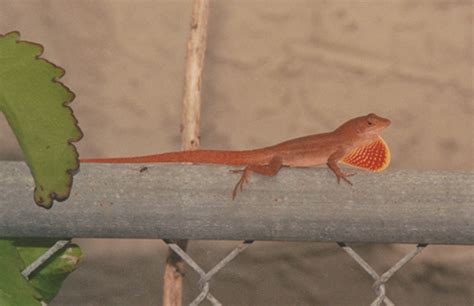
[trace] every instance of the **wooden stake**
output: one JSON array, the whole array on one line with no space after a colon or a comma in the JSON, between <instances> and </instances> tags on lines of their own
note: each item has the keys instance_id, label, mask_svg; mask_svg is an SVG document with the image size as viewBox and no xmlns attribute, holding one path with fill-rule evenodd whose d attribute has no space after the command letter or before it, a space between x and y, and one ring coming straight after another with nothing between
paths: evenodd
<instances>
[{"instance_id":1,"label":"wooden stake","mask_svg":"<svg viewBox=\"0 0 474 306\"><path fill-rule=\"evenodd\" d=\"M191 24L191 31L187 46L187 54L185 78L181 129L182 137L182 150L195 150L199 148L200 142L200 120L201 98L201 88L202 74L206 47L209 12L209 0L194 0L193 5ZM185 264L177 254L169 250L164 273L163 306L182 306L182 301L183 281ZM181 240L176 243L184 250L186 250L188 240Z\"/></svg>"},{"instance_id":2,"label":"wooden stake","mask_svg":"<svg viewBox=\"0 0 474 306\"><path fill-rule=\"evenodd\" d=\"M200 120L201 98L201 87L202 75L206 46L208 22L209 10L209 0L194 0L191 25L191 34L188 41L187 48L187 53L186 70L184 92L181 130L182 134L182 150L194 150L198 148L200 143Z\"/></svg>"}]
</instances>

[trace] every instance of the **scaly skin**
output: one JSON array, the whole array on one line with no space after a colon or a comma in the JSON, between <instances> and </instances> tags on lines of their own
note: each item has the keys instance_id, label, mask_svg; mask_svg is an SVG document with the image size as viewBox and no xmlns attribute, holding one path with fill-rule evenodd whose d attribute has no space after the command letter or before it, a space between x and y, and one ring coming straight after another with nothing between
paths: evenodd
<instances>
[{"instance_id":1,"label":"scaly skin","mask_svg":"<svg viewBox=\"0 0 474 306\"><path fill-rule=\"evenodd\" d=\"M344 174L337 164L341 159L347 164L371 171L379 171L388 165L390 156L388 149L379 135L382 130L390 125L391 121L371 113L365 116L357 117L346 122L332 132L312 135L294 139L271 146L253 150L237 151L206 150L171 152L153 155L133 157L103 158L81 159L83 163L171 163L187 162L203 164L217 164L239 166L246 166L242 169L233 171L243 173L232 194L234 199L238 190L242 190L244 184L248 182L252 171L267 176L275 176L282 167L308 167L326 164L336 175L338 182L342 179L352 185L352 183L346 178L355 174ZM380 156L380 163L374 164L373 160L377 161ZM377 152L372 152L372 147L377 147ZM364 156L357 156L358 152L363 152ZM350 159L343 158L350 155ZM377 142L378 146L372 145Z\"/></svg>"}]
</instances>

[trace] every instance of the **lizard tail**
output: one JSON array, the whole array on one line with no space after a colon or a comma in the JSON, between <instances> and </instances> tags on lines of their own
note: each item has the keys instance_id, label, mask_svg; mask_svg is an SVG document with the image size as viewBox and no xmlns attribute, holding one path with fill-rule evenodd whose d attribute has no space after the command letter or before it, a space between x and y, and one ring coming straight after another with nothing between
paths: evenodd
<instances>
[{"instance_id":1,"label":"lizard tail","mask_svg":"<svg viewBox=\"0 0 474 306\"><path fill-rule=\"evenodd\" d=\"M268 163L271 158L270 154L268 154L263 150L233 151L209 150L198 150L194 151L189 151L173 152L151 155L132 157L102 158L89 158L81 159L80 162L85 163L178 163L185 162L209 164L239 165L258 164Z\"/></svg>"}]
</instances>

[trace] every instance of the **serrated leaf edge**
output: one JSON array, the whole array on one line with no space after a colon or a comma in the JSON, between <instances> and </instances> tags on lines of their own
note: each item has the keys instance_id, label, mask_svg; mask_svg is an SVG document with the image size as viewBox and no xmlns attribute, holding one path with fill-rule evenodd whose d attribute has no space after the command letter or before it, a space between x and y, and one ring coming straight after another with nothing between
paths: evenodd
<instances>
[{"instance_id":1,"label":"serrated leaf edge","mask_svg":"<svg viewBox=\"0 0 474 306\"><path fill-rule=\"evenodd\" d=\"M72 148L75 155L75 159L77 166L76 168L68 169L66 171L68 177L68 181L66 185L68 191L66 196L62 197L57 196L54 192L49 194L50 199L52 204L49 206L44 206L37 202L38 205L48 209L52 207L55 200L59 202L66 201L69 197L71 192L73 181L73 176L79 172L80 165L79 158L79 154L76 147L72 144L81 140L84 135L78 124L78 121L74 114L73 109L68 105L73 102L76 96L72 90L67 86L59 80L65 73L65 69L57 65L46 59L41 57L44 51L44 46L38 43L25 40L20 40L21 35L19 31L12 31L5 34L0 34L0 37L6 37L12 35L16 35L15 43L17 44L24 43L31 44L36 46L40 48L40 52L35 56L35 59L38 60L44 61L61 71L59 75L51 80L53 83L57 83L64 87L73 97L68 101L67 100L62 103L62 106L68 109L71 113L74 122L72 123L80 135L75 139L68 139L66 144ZM34 191L36 193L36 185Z\"/></svg>"}]
</instances>

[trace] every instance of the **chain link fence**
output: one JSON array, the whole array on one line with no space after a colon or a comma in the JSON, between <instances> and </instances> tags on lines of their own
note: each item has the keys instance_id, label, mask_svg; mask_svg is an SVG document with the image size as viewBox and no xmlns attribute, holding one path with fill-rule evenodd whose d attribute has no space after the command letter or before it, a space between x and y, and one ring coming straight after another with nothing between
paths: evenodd
<instances>
[{"instance_id":1,"label":"chain link fence","mask_svg":"<svg viewBox=\"0 0 474 306\"><path fill-rule=\"evenodd\" d=\"M162 240L188 264L200 277L198 284L201 290L200 294L188 305L192 306L196 306L206 299L213 305L218 306L222 305L216 297L211 292L210 281L215 275L242 252L248 248L254 242L250 240L244 241L238 245L228 254L207 272L203 270L195 260L178 245L169 240ZM387 295L385 285L395 273L403 267L420 252L427 247L427 244L418 244L413 250L408 253L384 273L380 275L362 258L351 247L344 243L336 243L374 279L373 288L376 298L370 305L375 306L384 304L388 306L395 305ZM26 278L57 252L69 244L69 240L62 240L58 242L22 272L25 278Z\"/></svg>"}]
</instances>

